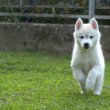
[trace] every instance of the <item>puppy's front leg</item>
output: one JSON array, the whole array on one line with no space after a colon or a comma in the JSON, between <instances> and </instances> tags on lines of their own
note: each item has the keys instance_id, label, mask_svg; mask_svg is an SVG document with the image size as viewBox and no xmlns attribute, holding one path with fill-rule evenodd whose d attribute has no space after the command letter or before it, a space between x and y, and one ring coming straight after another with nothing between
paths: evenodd
<instances>
[{"instance_id":1,"label":"puppy's front leg","mask_svg":"<svg viewBox=\"0 0 110 110\"><path fill-rule=\"evenodd\" d=\"M99 68L98 66L94 66L89 72L87 77L86 84L86 89L89 90L93 90L94 89L97 77L99 74L100 73Z\"/></svg>"},{"instance_id":2,"label":"puppy's front leg","mask_svg":"<svg viewBox=\"0 0 110 110\"><path fill-rule=\"evenodd\" d=\"M86 82L86 78L83 72L82 73L82 69L81 71L80 69L75 67L74 69L73 67L74 75L76 79L79 83L81 89L81 93L87 93L85 84Z\"/></svg>"}]
</instances>

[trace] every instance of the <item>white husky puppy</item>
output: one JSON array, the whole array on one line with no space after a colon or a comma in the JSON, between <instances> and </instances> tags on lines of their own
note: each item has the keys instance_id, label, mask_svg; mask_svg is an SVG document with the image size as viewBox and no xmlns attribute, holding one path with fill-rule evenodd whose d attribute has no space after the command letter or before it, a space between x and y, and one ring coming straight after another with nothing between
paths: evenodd
<instances>
[{"instance_id":1,"label":"white husky puppy","mask_svg":"<svg viewBox=\"0 0 110 110\"><path fill-rule=\"evenodd\" d=\"M103 83L104 72L105 66L103 54L101 48L100 42L101 34L100 35L98 24L94 17L92 18L88 24L83 24L83 22L80 18L76 21L75 28L75 32L73 33L74 39L74 47L72 56L71 65L73 73L75 77L79 83L79 84L81 88L81 93L86 93L90 90L93 90L93 93L99 95L100 95L102 89Z\"/></svg>"}]
</instances>

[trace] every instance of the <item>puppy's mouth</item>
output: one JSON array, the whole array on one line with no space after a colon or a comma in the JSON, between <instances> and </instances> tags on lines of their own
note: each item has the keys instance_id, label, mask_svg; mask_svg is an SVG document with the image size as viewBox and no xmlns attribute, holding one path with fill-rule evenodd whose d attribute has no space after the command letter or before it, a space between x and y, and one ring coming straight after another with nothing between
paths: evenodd
<instances>
[{"instance_id":1,"label":"puppy's mouth","mask_svg":"<svg viewBox=\"0 0 110 110\"><path fill-rule=\"evenodd\" d=\"M89 49L91 47L87 46L85 47L84 45L84 49Z\"/></svg>"}]
</instances>

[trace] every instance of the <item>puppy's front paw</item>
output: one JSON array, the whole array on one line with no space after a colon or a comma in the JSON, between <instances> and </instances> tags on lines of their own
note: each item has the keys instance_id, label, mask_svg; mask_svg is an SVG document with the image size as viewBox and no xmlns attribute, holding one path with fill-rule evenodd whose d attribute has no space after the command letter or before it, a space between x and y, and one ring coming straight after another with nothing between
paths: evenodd
<instances>
[{"instance_id":1,"label":"puppy's front paw","mask_svg":"<svg viewBox=\"0 0 110 110\"><path fill-rule=\"evenodd\" d=\"M99 90L95 91L94 92L95 95L100 95L101 93L101 91L97 91Z\"/></svg>"}]
</instances>

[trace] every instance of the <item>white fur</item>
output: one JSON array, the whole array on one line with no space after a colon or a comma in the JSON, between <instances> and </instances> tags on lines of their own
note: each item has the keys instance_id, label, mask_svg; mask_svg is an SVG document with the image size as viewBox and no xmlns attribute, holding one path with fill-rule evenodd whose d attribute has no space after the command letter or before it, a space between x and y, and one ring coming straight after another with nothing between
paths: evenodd
<instances>
[{"instance_id":1,"label":"white fur","mask_svg":"<svg viewBox=\"0 0 110 110\"><path fill-rule=\"evenodd\" d=\"M74 47L72 57L71 64L72 70L75 77L79 83L79 84L81 88L81 93L86 93L90 90L93 90L93 93L99 95L100 95L102 89L103 83L104 72L105 66L104 59L101 48L100 42L100 38L101 36L99 30L97 21L93 17L90 22L91 23L85 24L83 24L83 21L79 18L76 23L75 27L75 31L73 35L74 35L74 42L75 40ZM89 48L85 48L84 45L86 43L90 44L89 45ZM93 38L90 38L90 36L93 36ZM83 38L80 37L83 36Z\"/></svg>"}]
</instances>

